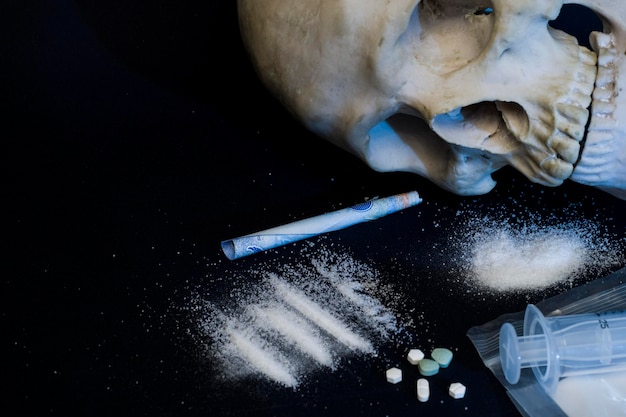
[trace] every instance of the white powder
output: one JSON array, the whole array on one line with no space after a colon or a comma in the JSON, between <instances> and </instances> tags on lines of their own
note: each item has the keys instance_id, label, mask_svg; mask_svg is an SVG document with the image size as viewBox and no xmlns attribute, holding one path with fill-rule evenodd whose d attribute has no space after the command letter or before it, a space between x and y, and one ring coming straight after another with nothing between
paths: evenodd
<instances>
[{"instance_id":1,"label":"white powder","mask_svg":"<svg viewBox=\"0 0 626 417\"><path fill-rule=\"evenodd\" d=\"M583 268L589 258L589 249L575 232L566 232L559 230L546 229L527 234L514 233L507 230L496 230L493 234L482 236L478 239L472 250L472 263L471 270L475 278L479 283L497 290L536 288L546 287L568 279Z\"/></svg>"},{"instance_id":2,"label":"white powder","mask_svg":"<svg viewBox=\"0 0 626 417\"><path fill-rule=\"evenodd\" d=\"M399 276L393 284L383 281L375 269L354 259L336 247L326 248L309 242L310 251L301 250L294 265L260 264L254 269L213 278L219 289L195 294L195 298L188 301L200 334L198 345L211 364L217 367L218 377L226 379L263 378L284 386L296 389L316 371L337 369L341 363L356 355L370 357L379 355L378 347L391 342L396 346L412 345L414 334L407 329L418 329L413 320L419 320L419 337L429 343L435 343L427 336L432 325L419 310L419 299L407 300L401 286L415 286L414 280ZM443 256L439 265L448 274L455 274L470 290L480 294L537 290L564 283L569 286L578 278L624 263L624 236L613 236L595 222L588 220L544 221L536 214L525 222L513 215L506 218L476 217L475 210L457 212L457 218L439 230L445 244L433 251Z\"/></svg>"},{"instance_id":3,"label":"white powder","mask_svg":"<svg viewBox=\"0 0 626 417\"><path fill-rule=\"evenodd\" d=\"M302 314L302 315L327 332L337 340L352 349L364 352L373 352L373 348L370 342L351 330L348 326L339 319L333 316L301 292L282 281L275 276L271 276L270 281L274 287L279 298Z\"/></svg>"},{"instance_id":4,"label":"white powder","mask_svg":"<svg viewBox=\"0 0 626 417\"><path fill-rule=\"evenodd\" d=\"M552 397L565 413L570 417L607 416L613 417L626 416L626 373L622 372L600 374L563 378L558 384L556 392Z\"/></svg>"},{"instance_id":5,"label":"white powder","mask_svg":"<svg viewBox=\"0 0 626 417\"><path fill-rule=\"evenodd\" d=\"M472 217L458 229L463 231L454 244L461 273L466 277L468 285L500 292L543 289L557 284L572 283L579 277L587 273L623 263L623 237L611 237L604 232L599 224L588 220L569 221L555 225L541 225L540 219L532 223L517 227L508 220L497 220L487 217L477 219Z\"/></svg>"},{"instance_id":6,"label":"white powder","mask_svg":"<svg viewBox=\"0 0 626 417\"><path fill-rule=\"evenodd\" d=\"M268 346L266 342L261 339L254 328L241 328L239 324L229 321L226 325L227 340L235 351L253 368L272 379L287 386L295 386L299 383L292 373L291 366L288 360L274 350L272 346Z\"/></svg>"},{"instance_id":7,"label":"white powder","mask_svg":"<svg viewBox=\"0 0 626 417\"><path fill-rule=\"evenodd\" d=\"M286 308L280 303L276 301L275 305L263 308L256 305L251 307L253 315L264 322L257 325L274 329L284 337L287 343L291 343L304 353L310 356L316 361L325 366L332 366L333 360L331 353L324 343L317 328L310 324L304 318L292 311Z\"/></svg>"},{"instance_id":8,"label":"white powder","mask_svg":"<svg viewBox=\"0 0 626 417\"><path fill-rule=\"evenodd\" d=\"M365 293L362 285L357 282L342 282L340 283L333 283L337 291L362 312L363 315L370 318L373 324L373 328L379 332L382 337L386 336L392 330L397 330L394 326L390 329L390 324L395 322L395 318L391 311L384 307L379 300L369 296Z\"/></svg>"},{"instance_id":9,"label":"white powder","mask_svg":"<svg viewBox=\"0 0 626 417\"><path fill-rule=\"evenodd\" d=\"M298 265L262 266L239 277L230 278L240 284L228 294L218 297L217 303L198 296L193 303L198 325L204 338L205 353L220 368L221 378L232 379L262 377L284 386L296 389L308 376L319 369L335 370L341 362L354 355L376 356L376 345L404 332L403 326L397 323L395 315L378 300L375 291L380 288L378 273L373 269L354 260L345 254L340 254L319 247L312 256L301 258Z\"/></svg>"}]
</instances>

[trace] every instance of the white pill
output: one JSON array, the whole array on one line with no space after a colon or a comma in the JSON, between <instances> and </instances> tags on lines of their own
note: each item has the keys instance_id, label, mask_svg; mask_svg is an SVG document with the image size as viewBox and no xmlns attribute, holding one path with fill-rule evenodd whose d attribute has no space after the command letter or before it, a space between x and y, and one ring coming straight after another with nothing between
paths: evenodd
<instances>
[{"instance_id":1,"label":"white pill","mask_svg":"<svg viewBox=\"0 0 626 417\"><path fill-rule=\"evenodd\" d=\"M407 355L407 360L413 365L417 365L421 359L422 360L425 356L425 354L419 349L411 349Z\"/></svg>"},{"instance_id":2,"label":"white pill","mask_svg":"<svg viewBox=\"0 0 626 417\"><path fill-rule=\"evenodd\" d=\"M393 384L399 383L402 379L402 372L399 368L394 367L389 369L386 372L386 377L387 381Z\"/></svg>"},{"instance_id":3,"label":"white pill","mask_svg":"<svg viewBox=\"0 0 626 417\"><path fill-rule=\"evenodd\" d=\"M420 402L424 402L428 401L430 392L429 391L429 384L428 380L424 378L421 378L417 380L417 397Z\"/></svg>"},{"instance_id":4,"label":"white pill","mask_svg":"<svg viewBox=\"0 0 626 417\"><path fill-rule=\"evenodd\" d=\"M456 382L449 385L449 394L452 398L457 399L463 398L464 397L466 392L466 388L463 384Z\"/></svg>"}]
</instances>

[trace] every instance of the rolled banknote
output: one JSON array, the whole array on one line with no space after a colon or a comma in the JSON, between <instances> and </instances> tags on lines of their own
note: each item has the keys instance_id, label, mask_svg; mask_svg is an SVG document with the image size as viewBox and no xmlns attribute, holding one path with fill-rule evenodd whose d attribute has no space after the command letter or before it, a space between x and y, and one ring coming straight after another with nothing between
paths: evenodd
<instances>
[{"instance_id":1,"label":"rolled banknote","mask_svg":"<svg viewBox=\"0 0 626 417\"><path fill-rule=\"evenodd\" d=\"M423 202L417 191L413 191L383 198L378 198L346 208L279 226L251 234L227 240L221 242L222 250L230 260L236 259L325 233L343 229L358 223L370 221L416 205Z\"/></svg>"}]
</instances>

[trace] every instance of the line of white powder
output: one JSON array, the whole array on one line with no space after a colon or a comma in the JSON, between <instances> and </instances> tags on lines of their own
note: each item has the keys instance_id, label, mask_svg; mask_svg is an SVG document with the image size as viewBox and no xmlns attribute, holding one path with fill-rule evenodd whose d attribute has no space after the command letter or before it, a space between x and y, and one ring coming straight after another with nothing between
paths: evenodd
<instances>
[{"instance_id":1,"label":"line of white powder","mask_svg":"<svg viewBox=\"0 0 626 417\"><path fill-rule=\"evenodd\" d=\"M277 296L289 305L295 309L352 350L356 350L368 353L374 352L374 348L371 342L354 333L351 329L340 320L334 317L320 306L309 298L303 293L281 280L276 275L270 275L270 282L275 289Z\"/></svg>"},{"instance_id":2,"label":"line of white powder","mask_svg":"<svg viewBox=\"0 0 626 417\"><path fill-rule=\"evenodd\" d=\"M260 341L252 340L250 335L254 329L249 329L243 330L231 320L226 326L226 333L231 343L238 351L242 358L246 359L249 365L254 368L259 372L280 383L288 387L296 387L299 381L290 373L288 364L279 360L278 355L273 351L265 349Z\"/></svg>"},{"instance_id":3,"label":"line of white powder","mask_svg":"<svg viewBox=\"0 0 626 417\"><path fill-rule=\"evenodd\" d=\"M287 341L294 344L299 350L308 355L320 364L331 367L333 359L330 351L326 348L323 340L319 335L315 328L303 320L297 315L277 303L274 305L266 307L262 307L255 305L251 307L251 312L257 319L262 321L261 327L265 327L272 328L284 336Z\"/></svg>"},{"instance_id":4,"label":"line of white powder","mask_svg":"<svg viewBox=\"0 0 626 417\"><path fill-rule=\"evenodd\" d=\"M362 312L365 316L376 324L375 327L384 337L391 328L395 327L395 318L390 310L386 309L379 301L362 293L363 288L361 284L354 282L334 282L333 287L342 295Z\"/></svg>"}]
</instances>

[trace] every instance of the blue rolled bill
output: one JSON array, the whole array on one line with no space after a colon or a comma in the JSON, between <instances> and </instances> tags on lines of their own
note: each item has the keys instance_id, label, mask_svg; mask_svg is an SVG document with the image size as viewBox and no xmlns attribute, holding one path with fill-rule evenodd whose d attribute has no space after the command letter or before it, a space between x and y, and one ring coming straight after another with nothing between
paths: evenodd
<instances>
[{"instance_id":1,"label":"blue rolled bill","mask_svg":"<svg viewBox=\"0 0 626 417\"><path fill-rule=\"evenodd\" d=\"M305 219L251 234L227 240L221 242L222 250L230 260L236 259L325 233L343 229L358 223L370 221L416 205L423 202L417 191L413 191L383 198L378 198L343 209Z\"/></svg>"}]
</instances>

